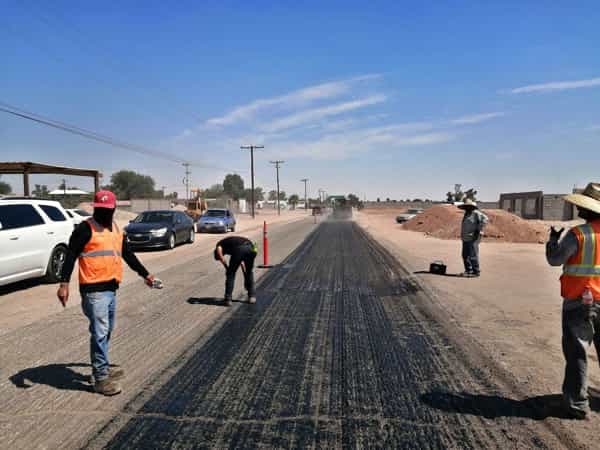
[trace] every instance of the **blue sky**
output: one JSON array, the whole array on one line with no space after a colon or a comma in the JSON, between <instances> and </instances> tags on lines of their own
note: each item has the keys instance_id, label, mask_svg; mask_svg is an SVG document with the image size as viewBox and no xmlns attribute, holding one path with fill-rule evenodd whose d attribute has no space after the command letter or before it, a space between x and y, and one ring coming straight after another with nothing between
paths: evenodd
<instances>
[{"instance_id":1,"label":"blue sky","mask_svg":"<svg viewBox=\"0 0 600 450\"><path fill-rule=\"evenodd\" d=\"M225 172L205 166L218 166L241 174L249 182L249 156L238 147L252 142L266 147L256 155L256 183L269 190L275 186L275 173L268 160L286 160L281 170L282 190L303 193L301 178L308 178L312 195L319 187L330 193L355 193L368 198L441 198L456 182L479 190L481 199L496 199L504 191L540 189L559 194L598 178L600 131L600 5L596 2L557 2L453 2L425 5L417 2L160 2L95 4L25 0L2 5L0 51L3 56L0 87L0 101L194 162L192 184L206 186L222 180ZM177 163L117 149L0 113L0 161L30 161L98 168L107 176L124 167L154 176L158 185L182 192L183 168ZM38 177L34 181L57 185L60 177ZM71 178L68 183L90 189L89 181ZM19 179L6 176L6 180L19 189Z\"/></svg>"}]
</instances>

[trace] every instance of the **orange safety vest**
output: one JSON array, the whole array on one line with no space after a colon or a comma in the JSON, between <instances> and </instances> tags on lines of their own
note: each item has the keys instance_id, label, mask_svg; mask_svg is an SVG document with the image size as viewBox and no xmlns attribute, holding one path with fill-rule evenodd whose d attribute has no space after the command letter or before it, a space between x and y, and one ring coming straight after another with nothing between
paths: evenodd
<instances>
[{"instance_id":1,"label":"orange safety vest","mask_svg":"<svg viewBox=\"0 0 600 450\"><path fill-rule=\"evenodd\" d=\"M576 300L581 298L584 291L589 287L595 300L600 302L600 220L592 222L572 228L578 240L578 250L577 254L570 258L563 267L563 274L561 277L561 294L564 299Z\"/></svg>"},{"instance_id":2,"label":"orange safety vest","mask_svg":"<svg viewBox=\"0 0 600 450\"><path fill-rule=\"evenodd\" d=\"M79 281L80 285L107 282L114 280L119 284L122 280L123 268L121 251L123 243L123 235L114 222L112 230L105 228L92 218L87 220L92 232L91 238L84 248L78 260L79 264Z\"/></svg>"}]
</instances>

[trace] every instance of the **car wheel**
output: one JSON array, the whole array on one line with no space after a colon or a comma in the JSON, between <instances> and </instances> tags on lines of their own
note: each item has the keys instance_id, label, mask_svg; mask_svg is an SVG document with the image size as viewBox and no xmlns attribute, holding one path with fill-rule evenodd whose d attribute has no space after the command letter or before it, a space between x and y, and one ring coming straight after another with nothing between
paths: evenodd
<instances>
[{"instance_id":1,"label":"car wheel","mask_svg":"<svg viewBox=\"0 0 600 450\"><path fill-rule=\"evenodd\" d=\"M67 255L67 248L63 246L58 246L53 249L50 257L47 268L46 272L45 281L51 283L55 283L59 281L62 274L62 268L66 259Z\"/></svg>"},{"instance_id":2,"label":"car wheel","mask_svg":"<svg viewBox=\"0 0 600 450\"><path fill-rule=\"evenodd\" d=\"M193 229L191 229L189 233L188 241L187 242L191 244L194 243L195 239L195 233Z\"/></svg>"},{"instance_id":3,"label":"car wheel","mask_svg":"<svg viewBox=\"0 0 600 450\"><path fill-rule=\"evenodd\" d=\"M176 241L174 233L172 233L169 235L168 242L168 248L171 250L175 248Z\"/></svg>"}]
</instances>

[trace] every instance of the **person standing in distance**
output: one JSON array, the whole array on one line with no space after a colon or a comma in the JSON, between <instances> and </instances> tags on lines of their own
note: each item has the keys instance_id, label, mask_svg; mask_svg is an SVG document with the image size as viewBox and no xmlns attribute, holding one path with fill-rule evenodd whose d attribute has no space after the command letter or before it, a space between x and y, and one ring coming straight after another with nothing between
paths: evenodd
<instances>
[{"instance_id":1,"label":"person standing in distance","mask_svg":"<svg viewBox=\"0 0 600 450\"><path fill-rule=\"evenodd\" d=\"M100 191L95 194L93 216L76 227L71 236L69 243L69 250L63 268L60 285L56 295L65 307L69 297L69 282L77 258L79 265L79 284L83 311L89 321L90 341L90 352L95 392L108 396L119 394L122 390L118 381L124 377L124 371L117 367L111 367L109 363L109 344L115 323L116 307L116 292L122 280L123 268L122 259L143 278L148 286L152 287L155 281L128 246L122 232L113 221L116 204L115 195L109 191Z\"/></svg>"},{"instance_id":2,"label":"person standing in distance","mask_svg":"<svg viewBox=\"0 0 600 450\"><path fill-rule=\"evenodd\" d=\"M480 277L479 246L483 230L488 222L488 217L478 209L477 203L468 198L457 207L465 211L462 222L461 230L462 248L462 255L465 271L462 276L471 277Z\"/></svg>"},{"instance_id":3,"label":"person standing in distance","mask_svg":"<svg viewBox=\"0 0 600 450\"><path fill-rule=\"evenodd\" d=\"M253 242L246 238L239 236L234 236L223 239L217 243L214 252L214 257L216 261L220 261L226 269L226 281L224 301L225 306L230 306L232 301L232 297L237 269L241 266L244 274L245 288L248 294L248 302L253 305L256 301L256 297L253 271L254 263L257 253L257 247ZM229 264L225 260L224 255L230 255Z\"/></svg>"}]
</instances>

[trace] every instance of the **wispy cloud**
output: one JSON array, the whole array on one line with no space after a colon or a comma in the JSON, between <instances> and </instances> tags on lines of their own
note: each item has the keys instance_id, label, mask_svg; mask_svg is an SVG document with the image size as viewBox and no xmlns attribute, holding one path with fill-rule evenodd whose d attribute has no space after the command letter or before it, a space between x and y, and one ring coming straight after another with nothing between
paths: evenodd
<instances>
[{"instance_id":1,"label":"wispy cloud","mask_svg":"<svg viewBox=\"0 0 600 450\"><path fill-rule=\"evenodd\" d=\"M492 119L506 115L502 112L492 112L490 113L484 113L464 116L454 119L450 121L452 124L459 125L476 124L491 120Z\"/></svg>"},{"instance_id":2,"label":"wispy cloud","mask_svg":"<svg viewBox=\"0 0 600 450\"><path fill-rule=\"evenodd\" d=\"M591 131L595 132L596 131L600 131L600 124L596 124L596 125L589 126L587 129L587 131Z\"/></svg>"},{"instance_id":3,"label":"wispy cloud","mask_svg":"<svg viewBox=\"0 0 600 450\"><path fill-rule=\"evenodd\" d=\"M371 127L345 132L327 134L316 139L284 140L273 143L277 149L277 154L289 158L306 158L318 160L339 160L346 159L354 155L383 150L389 151L411 146L423 146L443 144L451 141L457 137L453 134L446 132L420 132L420 130L427 128L430 124L412 123L407 123L380 127Z\"/></svg>"},{"instance_id":4,"label":"wispy cloud","mask_svg":"<svg viewBox=\"0 0 600 450\"><path fill-rule=\"evenodd\" d=\"M386 100L386 96L382 95L375 95L369 97L357 100L340 103L323 107L311 109L276 120L262 126L261 128L268 132L274 132L299 126L308 123L320 120L326 117L340 114L381 103Z\"/></svg>"},{"instance_id":5,"label":"wispy cloud","mask_svg":"<svg viewBox=\"0 0 600 450\"><path fill-rule=\"evenodd\" d=\"M325 83L307 87L281 96L263 99L259 99L247 104L236 107L223 116L212 118L206 121L206 125L212 125L221 126L230 125L241 121L250 119L262 110L275 107L282 107L286 108L295 107L309 103L318 100L336 97L349 91L353 85L359 82L380 78L380 74L369 74L338 81Z\"/></svg>"},{"instance_id":6,"label":"wispy cloud","mask_svg":"<svg viewBox=\"0 0 600 450\"><path fill-rule=\"evenodd\" d=\"M569 81L562 81L528 85L516 88L510 90L510 93L514 94L538 92L546 92L567 90L593 87L600 86L600 78L593 78L593 79Z\"/></svg>"}]
</instances>

